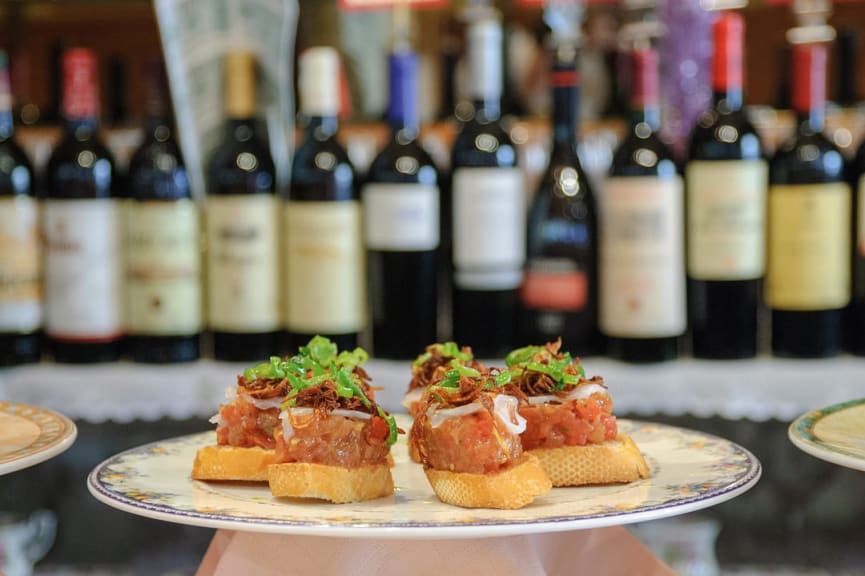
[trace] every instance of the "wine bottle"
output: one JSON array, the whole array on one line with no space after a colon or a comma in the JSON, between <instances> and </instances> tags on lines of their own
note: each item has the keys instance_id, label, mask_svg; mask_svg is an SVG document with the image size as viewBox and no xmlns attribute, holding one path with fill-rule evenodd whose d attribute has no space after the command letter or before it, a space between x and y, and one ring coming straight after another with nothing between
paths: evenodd
<instances>
[{"instance_id":1,"label":"wine bottle","mask_svg":"<svg viewBox=\"0 0 865 576\"><path fill-rule=\"evenodd\" d=\"M90 49L73 48L63 54L63 89L62 112L65 123L64 134L47 163L43 224L45 239L45 330L54 359L59 362L92 362L117 360L121 352L122 334L121 252L119 226L120 217L113 159L98 137L99 112L97 82L98 73L96 56Z\"/></svg>"},{"instance_id":2,"label":"wine bottle","mask_svg":"<svg viewBox=\"0 0 865 576\"><path fill-rule=\"evenodd\" d=\"M525 258L526 204L523 176L518 167L515 147L500 121L502 82L502 32L500 23L492 18L481 18L468 26L468 66L469 90L475 112L462 126L452 150L452 175L453 293L452 314L454 339L471 345L477 357L503 356L515 343L519 290Z\"/></svg>"},{"instance_id":3,"label":"wine bottle","mask_svg":"<svg viewBox=\"0 0 865 576\"><path fill-rule=\"evenodd\" d=\"M554 341L561 335L565 349L580 355L599 353L597 325L597 220L595 197L577 154L578 81L577 52L574 46L567 43L556 47L551 77L553 110L553 142L550 161L529 209L527 236L527 257L526 270L520 292L521 310L520 337L524 344Z\"/></svg>"},{"instance_id":4,"label":"wine bottle","mask_svg":"<svg viewBox=\"0 0 865 576\"><path fill-rule=\"evenodd\" d=\"M742 67L744 20L738 13L728 12L719 16L714 25L713 107L703 114L691 136L686 174L687 213L686 217L689 320L692 334L692 352L695 357L723 359L754 357L757 351L757 319L762 278L765 272L765 211L768 171L759 137L742 108Z\"/></svg>"},{"instance_id":5,"label":"wine bottle","mask_svg":"<svg viewBox=\"0 0 865 576\"><path fill-rule=\"evenodd\" d=\"M125 327L128 355L133 361L156 363L191 361L199 358L199 338L201 327L200 248L198 209L192 198L184 162L173 133L173 126L168 99L168 86L161 61L151 61L147 70L147 117L144 129L144 141L131 157L127 178L127 203L124 221L125 249Z\"/></svg>"},{"instance_id":6,"label":"wine bottle","mask_svg":"<svg viewBox=\"0 0 865 576\"><path fill-rule=\"evenodd\" d=\"M631 55L631 121L627 136L615 153L602 198L600 232L600 329L607 337L607 349L610 356L632 362L653 362L671 359L677 355L679 339L686 329L683 205L683 185L670 151L659 138L658 57L654 48L634 50Z\"/></svg>"},{"instance_id":7,"label":"wine bottle","mask_svg":"<svg viewBox=\"0 0 865 576\"><path fill-rule=\"evenodd\" d=\"M41 266L41 245L39 239L38 205L35 197L33 169L27 156L13 138L13 118L8 59L6 52L0 52L0 366L5 366L38 361L41 353L42 301Z\"/></svg>"},{"instance_id":8,"label":"wine bottle","mask_svg":"<svg viewBox=\"0 0 865 576\"><path fill-rule=\"evenodd\" d=\"M224 93L225 121L223 139L210 158L207 173L207 195L205 203L207 256L207 299L206 321L212 336L214 357L219 360L248 361L267 357L277 352L279 331L278 204L275 195L275 175L274 164L264 137L257 133L255 60L250 53L233 52L226 55L224 62Z\"/></svg>"},{"instance_id":9,"label":"wine bottle","mask_svg":"<svg viewBox=\"0 0 865 576\"><path fill-rule=\"evenodd\" d=\"M807 357L824 357L836 354L841 347L843 310L850 301L850 226L851 192L844 179L844 165L841 153L822 133L824 127L827 53L825 45L816 44L794 45L792 53L793 105L798 120L795 135L777 151L770 165L770 177L768 229L768 263L766 296L771 312L773 353L780 356Z\"/></svg>"},{"instance_id":10,"label":"wine bottle","mask_svg":"<svg viewBox=\"0 0 865 576\"><path fill-rule=\"evenodd\" d=\"M295 153L289 194L285 203L283 220L286 233L285 265L287 296L285 324L288 334L288 351L293 352L316 334L327 336L342 349L353 349L357 344L358 334L365 327L366 305L366 285L361 206L355 185L354 170L344 149L337 141L339 102L339 56L332 47L315 47L304 50L299 59L299 84L300 110L307 120L305 137Z\"/></svg>"},{"instance_id":11,"label":"wine bottle","mask_svg":"<svg viewBox=\"0 0 865 576\"><path fill-rule=\"evenodd\" d=\"M409 51L400 51L390 55L390 103L388 116L392 129L391 141L372 162L362 193L373 333L373 353L379 357L413 358L430 343L437 340L437 282L439 239L439 194L437 170L431 158L418 143L417 76L418 58Z\"/></svg>"}]
</instances>

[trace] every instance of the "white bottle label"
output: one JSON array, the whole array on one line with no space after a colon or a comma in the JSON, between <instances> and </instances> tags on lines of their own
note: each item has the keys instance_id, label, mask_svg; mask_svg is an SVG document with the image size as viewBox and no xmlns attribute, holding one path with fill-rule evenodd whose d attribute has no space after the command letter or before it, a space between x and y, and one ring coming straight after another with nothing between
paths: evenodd
<instances>
[{"instance_id":1,"label":"white bottle label","mask_svg":"<svg viewBox=\"0 0 865 576\"><path fill-rule=\"evenodd\" d=\"M279 310L278 205L276 197L269 194L209 196L206 201L207 279L208 296L207 319L209 327L216 331L243 333L275 332L279 326Z\"/></svg>"},{"instance_id":2,"label":"white bottle label","mask_svg":"<svg viewBox=\"0 0 865 576\"><path fill-rule=\"evenodd\" d=\"M687 207L688 275L699 280L748 280L762 277L765 270L765 242L766 198L768 172L766 162L759 160L733 160L729 161L694 161L688 164L686 173Z\"/></svg>"},{"instance_id":3,"label":"white bottle label","mask_svg":"<svg viewBox=\"0 0 865 576\"><path fill-rule=\"evenodd\" d=\"M418 184L391 184L377 183L366 185L363 190L364 226L367 247L372 250L391 251L427 251L436 249L439 244L439 189L434 186Z\"/></svg>"},{"instance_id":4,"label":"white bottle label","mask_svg":"<svg viewBox=\"0 0 865 576\"><path fill-rule=\"evenodd\" d=\"M198 209L192 200L160 201L132 201L127 203L125 218L125 274L126 308L125 323L127 332L136 335L190 335L200 331L202 311L200 280L200 245Z\"/></svg>"},{"instance_id":5,"label":"white bottle label","mask_svg":"<svg viewBox=\"0 0 865 576\"><path fill-rule=\"evenodd\" d=\"M290 202L285 203L286 257L286 285L287 295L286 326L291 332L344 334L361 331L365 321L366 289L364 252L361 229L361 211L359 203L354 201L324 202Z\"/></svg>"},{"instance_id":6,"label":"white bottle label","mask_svg":"<svg viewBox=\"0 0 865 576\"><path fill-rule=\"evenodd\" d=\"M470 289L513 289L519 286L522 277L521 270L525 260L526 202L522 173L516 168L460 168L455 171L453 177L453 244L455 272L455 282L458 287Z\"/></svg>"},{"instance_id":7,"label":"white bottle label","mask_svg":"<svg viewBox=\"0 0 865 576\"><path fill-rule=\"evenodd\" d=\"M673 337L683 334L686 324L686 315L683 231L683 189L681 178L629 177L608 178L601 200L600 285L600 310L599 321L602 331L609 336L631 338Z\"/></svg>"},{"instance_id":8,"label":"white bottle label","mask_svg":"<svg viewBox=\"0 0 865 576\"><path fill-rule=\"evenodd\" d=\"M0 199L0 332L32 332L39 329L42 322L41 249L39 238L38 204L33 198L20 196Z\"/></svg>"},{"instance_id":9,"label":"white bottle label","mask_svg":"<svg viewBox=\"0 0 865 576\"><path fill-rule=\"evenodd\" d=\"M119 206L117 201L106 199L66 200L49 199L44 202L45 266L45 284L46 298L45 321L46 333L53 338L96 341L110 341L119 337L122 329L121 251L119 229Z\"/></svg>"}]
</instances>

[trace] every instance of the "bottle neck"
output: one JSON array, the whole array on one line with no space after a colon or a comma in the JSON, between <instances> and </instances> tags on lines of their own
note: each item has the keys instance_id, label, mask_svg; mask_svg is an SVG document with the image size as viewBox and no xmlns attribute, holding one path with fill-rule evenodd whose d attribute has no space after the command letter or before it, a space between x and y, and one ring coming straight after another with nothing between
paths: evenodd
<instances>
[{"instance_id":1,"label":"bottle neck","mask_svg":"<svg viewBox=\"0 0 865 576\"><path fill-rule=\"evenodd\" d=\"M572 66L554 69L552 76L553 123L552 128L554 149L569 149L575 152L577 148L577 132L579 97L579 89L576 69Z\"/></svg>"},{"instance_id":2,"label":"bottle neck","mask_svg":"<svg viewBox=\"0 0 865 576\"><path fill-rule=\"evenodd\" d=\"M390 125L393 139L404 144L408 143L417 139L419 132L418 123L398 122L391 120Z\"/></svg>"},{"instance_id":3,"label":"bottle neck","mask_svg":"<svg viewBox=\"0 0 865 576\"><path fill-rule=\"evenodd\" d=\"M152 115L147 118L145 122L145 131L148 138L161 142L163 142L171 138L172 134L172 122L170 118L164 115Z\"/></svg>"},{"instance_id":4,"label":"bottle neck","mask_svg":"<svg viewBox=\"0 0 865 576\"><path fill-rule=\"evenodd\" d=\"M417 136L419 123L417 104L417 75L418 61L416 55L408 50L391 54L389 58L389 99L388 118L393 134L401 139L413 139Z\"/></svg>"},{"instance_id":5,"label":"bottle neck","mask_svg":"<svg viewBox=\"0 0 865 576\"><path fill-rule=\"evenodd\" d=\"M730 11L721 13L713 25L713 35L714 53L712 63L712 77L713 97L715 108L722 112L729 112L741 110L743 103L742 87L744 74L743 65L744 31L745 27L744 20L740 14Z\"/></svg>"},{"instance_id":6,"label":"bottle neck","mask_svg":"<svg viewBox=\"0 0 865 576\"><path fill-rule=\"evenodd\" d=\"M0 51L0 142L11 138L14 130L12 108L12 96L8 60L8 55L4 52Z\"/></svg>"},{"instance_id":7,"label":"bottle neck","mask_svg":"<svg viewBox=\"0 0 865 576\"><path fill-rule=\"evenodd\" d=\"M501 98L503 86L502 75L502 25L494 18L486 19L482 18L472 23L468 28L468 46L467 56L469 88L468 92L471 96L473 102L476 120L482 123L497 121L501 115Z\"/></svg>"},{"instance_id":8,"label":"bottle neck","mask_svg":"<svg viewBox=\"0 0 865 576\"><path fill-rule=\"evenodd\" d=\"M827 53L824 45L812 44L814 45L796 45L793 49L793 73L794 83L793 106L796 114L800 132L823 132L825 117L825 93Z\"/></svg>"},{"instance_id":9,"label":"bottle neck","mask_svg":"<svg viewBox=\"0 0 865 576\"><path fill-rule=\"evenodd\" d=\"M225 131L227 139L241 142L245 142L255 138L255 117L241 118L236 118L228 117L225 122Z\"/></svg>"},{"instance_id":10,"label":"bottle neck","mask_svg":"<svg viewBox=\"0 0 865 576\"><path fill-rule=\"evenodd\" d=\"M75 134L78 139L86 138L95 133L98 127L99 105L97 82L97 68L95 55L88 49L70 49L64 54L63 69L64 73L63 114L68 131Z\"/></svg>"},{"instance_id":11,"label":"bottle neck","mask_svg":"<svg viewBox=\"0 0 865 576\"><path fill-rule=\"evenodd\" d=\"M475 113L475 118L480 122L484 123L493 122L499 120L501 116L501 99L497 97L476 98L472 101Z\"/></svg>"},{"instance_id":12,"label":"bottle neck","mask_svg":"<svg viewBox=\"0 0 865 576\"><path fill-rule=\"evenodd\" d=\"M651 128L652 132L657 131L660 125L659 85L658 72L658 56L656 51L652 49L640 49L632 52L631 63L632 68L631 91L631 110L630 117L632 126L643 124Z\"/></svg>"},{"instance_id":13,"label":"bottle neck","mask_svg":"<svg viewBox=\"0 0 865 576\"><path fill-rule=\"evenodd\" d=\"M713 94L713 101L716 109L723 112L732 112L741 110L743 106L743 92L741 88L728 87L725 89L716 89Z\"/></svg>"},{"instance_id":14,"label":"bottle neck","mask_svg":"<svg viewBox=\"0 0 865 576\"><path fill-rule=\"evenodd\" d=\"M335 115L317 115L309 117L307 126L308 134L319 140L334 137L338 130L338 117Z\"/></svg>"},{"instance_id":15,"label":"bottle neck","mask_svg":"<svg viewBox=\"0 0 865 576\"><path fill-rule=\"evenodd\" d=\"M11 110L7 109L0 109L0 141L4 141L9 139L13 136L14 128L13 116Z\"/></svg>"},{"instance_id":16,"label":"bottle neck","mask_svg":"<svg viewBox=\"0 0 865 576\"><path fill-rule=\"evenodd\" d=\"M632 109L630 113L630 123L632 128L638 125L646 125L654 132L658 131L660 127L660 109L658 105L639 105L641 106L632 105Z\"/></svg>"},{"instance_id":17,"label":"bottle neck","mask_svg":"<svg viewBox=\"0 0 865 576\"><path fill-rule=\"evenodd\" d=\"M98 132L99 126L98 120L95 118L67 118L65 121L65 128L67 133L72 135L77 140L82 141L90 139Z\"/></svg>"},{"instance_id":18,"label":"bottle neck","mask_svg":"<svg viewBox=\"0 0 865 576\"><path fill-rule=\"evenodd\" d=\"M796 112L796 119L799 132L808 134L813 133L819 133L823 132L825 125L825 109L822 107L813 107L808 110Z\"/></svg>"}]
</instances>

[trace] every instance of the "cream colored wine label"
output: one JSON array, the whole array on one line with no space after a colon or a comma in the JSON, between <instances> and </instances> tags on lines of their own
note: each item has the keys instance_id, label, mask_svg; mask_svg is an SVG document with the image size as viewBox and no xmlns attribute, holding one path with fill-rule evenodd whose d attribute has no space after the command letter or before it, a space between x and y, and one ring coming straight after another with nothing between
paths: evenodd
<instances>
[{"instance_id":1,"label":"cream colored wine label","mask_svg":"<svg viewBox=\"0 0 865 576\"><path fill-rule=\"evenodd\" d=\"M42 324L41 244L39 237L39 217L38 204L33 198L20 196L0 199L0 332L31 332L37 330Z\"/></svg>"},{"instance_id":2,"label":"cream colored wine label","mask_svg":"<svg viewBox=\"0 0 865 576\"><path fill-rule=\"evenodd\" d=\"M285 203L285 232L286 236L285 265L287 300L285 324L289 331L304 333L324 333L341 334L359 331L363 328L365 320L366 287L364 251L361 227L361 207L357 201L323 202L290 202Z\"/></svg>"},{"instance_id":3,"label":"cream colored wine label","mask_svg":"<svg viewBox=\"0 0 865 576\"><path fill-rule=\"evenodd\" d=\"M767 164L761 160L732 160L728 161L694 161L688 164L686 172L687 214L688 276L700 280L717 280L721 281L757 279L763 276L765 269L765 223L767 179Z\"/></svg>"},{"instance_id":4,"label":"cream colored wine label","mask_svg":"<svg viewBox=\"0 0 865 576\"><path fill-rule=\"evenodd\" d=\"M279 329L279 278L278 201L272 194L209 196L206 201L207 279L207 322L210 328L217 331L245 333L271 332Z\"/></svg>"},{"instance_id":5,"label":"cream colored wine label","mask_svg":"<svg viewBox=\"0 0 865 576\"><path fill-rule=\"evenodd\" d=\"M107 199L67 200L50 199L44 201L45 273L45 328L48 335L54 338L97 341L114 339L120 336L122 329L122 286L120 221L119 202Z\"/></svg>"},{"instance_id":6,"label":"cream colored wine label","mask_svg":"<svg viewBox=\"0 0 865 576\"><path fill-rule=\"evenodd\" d=\"M671 337L683 334L686 324L685 279L683 235L683 186L680 178L620 177L607 179L601 204L600 279L600 327L608 336L633 338Z\"/></svg>"},{"instance_id":7,"label":"cream colored wine label","mask_svg":"<svg viewBox=\"0 0 865 576\"><path fill-rule=\"evenodd\" d=\"M865 175L860 177L857 186L857 202L856 227L855 236L857 243L855 248L860 257L865 257Z\"/></svg>"},{"instance_id":8,"label":"cream colored wine label","mask_svg":"<svg viewBox=\"0 0 865 576\"><path fill-rule=\"evenodd\" d=\"M198 208L192 200L170 201L129 201L126 211L125 226L125 274L126 306L125 323L127 332L134 335L186 335L200 332L202 325L202 304L200 282L200 238Z\"/></svg>"},{"instance_id":9,"label":"cream colored wine label","mask_svg":"<svg viewBox=\"0 0 865 576\"><path fill-rule=\"evenodd\" d=\"M850 299L850 221L851 197L848 185L843 183L798 185L775 185L770 188L769 197L768 269L766 287L767 302L772 309L798 311L837 309L846 306Z\"/></svg>"}]
</instances>

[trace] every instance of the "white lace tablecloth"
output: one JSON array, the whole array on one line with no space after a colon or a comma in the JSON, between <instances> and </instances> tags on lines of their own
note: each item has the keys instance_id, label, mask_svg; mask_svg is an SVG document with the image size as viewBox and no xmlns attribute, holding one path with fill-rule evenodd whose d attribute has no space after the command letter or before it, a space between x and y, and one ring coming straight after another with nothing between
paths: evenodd
<instances>
[{"instance_id":1,"label":"white lace tablecloth","mask_svg":"<svg viewBox=\"0 0 865 576\"><path fill-rule=\"evenodd\" d=\"M713 362L685 359L659 365L633 366L602 358L583 359L588 375L602 375L611 390L616 413L646 416L653 414L709 416L760 421L770 419L791 420L803 412L843 401L865 397L865 359L846 356L828 360L793 360L766 358L744 361ZM41 406L58 411L72 418L96 423L106 421L128 422L136 419L150 421L166 417L177 419L209 417L215 413L227 387L234 385L236 376L245 366L204 360L190 365L151 366L123 363L86 366L44 364L0 370L0 399ZM385 388L376 395L380 403L390 411L404 411L400 403L409 379L409 362L372 359L366 367L376 385Z\"/></svg>"}]
</instances>

